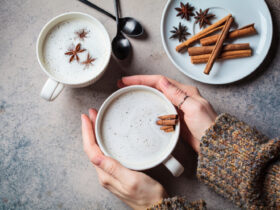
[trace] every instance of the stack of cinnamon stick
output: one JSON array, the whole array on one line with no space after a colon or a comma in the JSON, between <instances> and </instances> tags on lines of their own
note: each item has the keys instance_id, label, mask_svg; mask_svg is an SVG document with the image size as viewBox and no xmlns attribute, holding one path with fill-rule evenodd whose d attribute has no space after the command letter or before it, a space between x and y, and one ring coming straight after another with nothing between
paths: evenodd
<instances>
[{"instance_id":1,"label":"stack of cinnamon stick","mask_svg":"<svg viewBox=\"0 0 280 210\"><path fill-rule=\"evenodd\" d=\"M157 117L160 119L156 121L157 125L158 125L162 126L159 128L165 132L173 132L175 129L175 127L178 122L178 115L174 114L170 115L166 115Z\"/></svg>"},{"instance_id":2,"label":"stack of cinnamon stick","mask_svg":"<svg viewBox=\"0 0 280 210\"><path fill-rule=\"evenodd\" d=\"M233 22L233 18L231 14L229 15L218 21L207 28L198 33L189 39L182 43L176 47L176 51L181 52L187 48L188 48L188 52L191 57L191 62L194 64L207 63L204 73L209 74L216 60L223 60L228 59L248 57L252 55L252 50L249 43L231 44L223 44L228 39L234 39L245 36L253 35L257 33L253 23L237 30L229 31L231 26ZM202 46L198 47L188 47L198 41L199 41ZM222 32L218 34L210 35L218 31Z\"/></svg>"}]
</instances>

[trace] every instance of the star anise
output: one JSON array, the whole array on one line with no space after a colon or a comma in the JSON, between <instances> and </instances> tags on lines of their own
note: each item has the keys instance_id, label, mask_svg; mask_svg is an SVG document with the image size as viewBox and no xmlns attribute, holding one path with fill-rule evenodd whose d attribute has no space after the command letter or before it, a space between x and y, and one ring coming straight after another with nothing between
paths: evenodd
<instances>
[{"instance_id":1,"label":"star anise","mask_svg":"<svg viewBox=\"0 0 280 210\"><path fill-rule=\"evenodd\" d=\"M89 53L88 52L87 59L83 62L81 63L85 65L85 68L88 68L90 66L88 65L93 65L92 62L93 62L97 59L91 57Z\"/></svg>"},{"instance_id":2,"label":"star anise","mask_svg":"<svg viewBox=\"0 0 280 210\"><path fill-rule=\"evenodd\" d=\"M185 41L187 39L186 37L191 34L189 32L188 34L187 27L183 25L180 22L178 28L174 26L174 28L173 26L174 30L169 31L174 34L169 38L174 38L172 39L176 38L179 39L179 42Z\"/></svg>"},{"instance_id":3,"label":"star anise","mask_svg":"<svg viewBox=\"0 0 280 210\"><path fill-rule=\"evenodd\" d=\"M189 3L183 4L185 3L180 2L180 7L174 9L177 11L178 11L178 12L177 16L179 16L183 19L184 17L186 20L190 20L190 16L194 16L195 14L193 13L194 7L190 6L190 4Z\"/></svg>"},{"instance_id":4,"label":"star anise","mask_svg":"<svg viewBox=\"0 0 280 210\"><path fill-rule=\"evenodd\" d=\"M204 25L211 25L210 20L211 19L215 17L215 15L213 14L208 14L209 10L209 8L208 8L205 10L203 12L201 8L199 12L196 12L195 20L196 19L197 19L195 23L197 23L195 24L199 23L201 29Z\"/></svg>"},{"instance_id":5,"label":"star anise","mask_svg":"<svg viewBox=\"0 0 280 210\"><path fill-rule=\"evenodd\" d=\"M77 35L80 40L85 40L83 39L87 38L87 34L90 32L85 30L86 29L82 29L80 30L75 32L76 35L77 33Z\"/></svg>"},{"instance_id":6,"label":"star anise","mask_svg":"<svg viewBox=\"0 0 280 210\"><path fill-rule=\"evenodd\" d=\"M75 58L79 63L79 58L78 53L80 53L86 51L85 49L81 49L81 44L79 44L81 43L77 44L75 48L69 49L69 51L65 53L65 55L69 55L71 56L69 62L71 63Z\"/></svg>"}]
</instances>

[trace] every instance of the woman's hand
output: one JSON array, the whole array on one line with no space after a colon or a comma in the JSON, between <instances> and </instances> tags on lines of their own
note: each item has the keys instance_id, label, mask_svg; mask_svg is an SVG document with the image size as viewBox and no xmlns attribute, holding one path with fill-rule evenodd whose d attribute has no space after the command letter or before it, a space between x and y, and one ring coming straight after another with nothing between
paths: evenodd
<instances>
[{"instance_id":1,"label":"woman's hand","mask_svg":"<svg viewBox=\"0 0 280 210\"><path fill-rule=\"evenodd\" d=\"M124 202L134 209L145 209L162 200L166 196L165 191L162 185L143 173L130 170L124 167L118 162L110 157L104 156L97 144L95 139L94 124L96 119L97 111L93 109L89 109L89 117L83 114L81 117L82 123L83 144L85 152L86 152L90 160L94 165L98 174L101 185L113 193L117 196Z\"/></svg>"},{"instance_id":2,"label":"woman's hand","mask_svg":"<svg viewBox=\"0 0 280 210\"><path fill-rule=\"evenodd\" d=\"M199 152L200 146L200 140L204 133L210 126L214 121L217 115L210 103L201 96L197 88L192 86L184 85L174 80L158 75L140 75L138 76L134 76L124 77L118 81L118 86L121 88L126 86L135 85L143 85L150 86L159 90L164 93L167 98L177 107L182 102L179 112L182 125L182 131L181 135L193 148L197 152ZM185 96L189 97L184 101Z\"/></svg>"}]
</instances>

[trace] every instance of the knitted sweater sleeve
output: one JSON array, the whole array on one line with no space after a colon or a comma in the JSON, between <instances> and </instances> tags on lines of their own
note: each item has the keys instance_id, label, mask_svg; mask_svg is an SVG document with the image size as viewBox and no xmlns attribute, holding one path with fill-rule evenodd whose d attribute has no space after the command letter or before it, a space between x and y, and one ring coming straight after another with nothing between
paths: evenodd
<instances>
[{"instance_id":1,"label":"knitted sweater sleeve","mask_svg":"<svg viewBox=\"0 0 280 210\"><path fill-rule=\"evenodd\" d=\"M242 122L228 114L221 114L216 120L214 124L207 130L201 141L201 146L198 163L197 175L200 180L211 187L219 194L231 200L240 207L248 209L259 209L263 207L280 207L280 138L270 140L255 129L249 127L246 123Z\"/></svg>"},{"instance_id":2,"label":"knitted sweater sleeve","mask_svg":"<svg viewBox=\"0 0 280 210\"><path fill-rule=\"evenodd\" d=\"M212 188L219 194L232 201L237 205L245 209L276 209L280 208L280 139L278 138L271 140L246 124L233 117L228 114L221 114L215 121L215 122L206 132L201 141L201 146L198 161L197 175L198 179ZM149 209L206 209L206 205L204 201L189 202L183 197L175 197L165 199Z\"/></svg>"},{"instance_id":3,"label":"knitted sweater sleeve","mask_svg":"<svg viewBox=\"0 0 280 210\"><path fill-rule=\"evenodd\" d=\"M148 210L206 210L206 204L203 200L193 201L195 202L190 202L184 197L175 196L175 197L170 198L166 198L164 199L160 202L147 209Z\"/></svg>"}]
</instances>

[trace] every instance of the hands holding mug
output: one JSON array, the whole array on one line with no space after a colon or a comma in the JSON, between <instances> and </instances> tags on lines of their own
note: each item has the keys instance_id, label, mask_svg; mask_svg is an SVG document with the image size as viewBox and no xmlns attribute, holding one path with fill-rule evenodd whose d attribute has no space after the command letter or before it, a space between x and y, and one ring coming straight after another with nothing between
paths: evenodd
<instances>
[{"instance_id":1,"label":"hands holding mug","mask_svg":"<svg viewBox=\"0 0 280 210\"><path fill-rule=\"evenodd\" d=\"M143 173L130 170L124 167L117 161L109 157L103 155L96 142L95 138L94 125L97 113L94 109L89 109L89 117L85 115L82 115L82 128L84 149L97 171L102 186L109 190L134 209L143 209L149 207L158 202L166 196L163 186ZM120 88L132 85L146 85L158 89L176 106L180 106L179 112L181 123L181 135L192 147L197 152L199 152L200 146L200 140L206 130L214 121L217 115L211 105L200 94L197 88L181 84L171 79L158 75L142 75L136 76L125 77L118 81L118 85Z\"/></svg>"}]
</instances>

